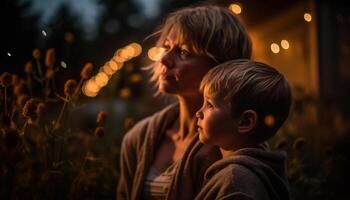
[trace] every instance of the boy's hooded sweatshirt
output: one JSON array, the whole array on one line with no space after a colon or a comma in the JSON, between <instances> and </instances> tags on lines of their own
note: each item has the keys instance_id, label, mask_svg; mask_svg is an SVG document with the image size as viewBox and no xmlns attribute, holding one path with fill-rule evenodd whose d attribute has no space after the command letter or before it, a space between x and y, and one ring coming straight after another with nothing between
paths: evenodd
<instances>
[{"instance_id":1,"label":"boy's hooded sweatshirt","mask_svg":"<svg viewBox=\"0 0 350 200\"><path fill-rule=\"evenodd\" d=\"M221 200L228 199L243 200L241 199L268 200L288 200L289 198L288 182L285 169L285 159L286 157L284 152L277 152L273 153L261 147L257 148L246 148L238 150L235 155L220 160L211 165L206 172L205 177L206 183L196 198L197 200L208 199L219 199Z\"/></svg>"}]
</instances>

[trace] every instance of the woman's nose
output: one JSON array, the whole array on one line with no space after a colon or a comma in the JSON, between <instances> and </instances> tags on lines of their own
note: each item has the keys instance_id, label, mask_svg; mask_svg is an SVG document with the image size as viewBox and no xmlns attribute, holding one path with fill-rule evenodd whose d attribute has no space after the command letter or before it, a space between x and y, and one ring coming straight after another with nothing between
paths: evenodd
<instances>
[{"instance_id":1,"label":"woman's nose","mask_svg":"<svg viewBox=\"0 0 350 200\"><path fill-rule=\"evenodd\" d=\"M173 64L173 59L172 52L171 50L167 50L166 53L165 51L161 59L161 63L167 68L172 68Z\"/></svg>"}]
</instances>

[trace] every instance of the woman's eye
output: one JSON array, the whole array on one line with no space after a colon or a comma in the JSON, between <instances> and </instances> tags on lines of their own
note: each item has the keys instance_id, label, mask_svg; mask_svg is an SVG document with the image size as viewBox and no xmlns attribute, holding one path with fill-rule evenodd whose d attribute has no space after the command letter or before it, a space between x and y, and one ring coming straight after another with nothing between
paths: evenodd
<instances>
[{"instance_id":1,"label":"woman's eye","mask_svg":"<svg viewBox=\"0 0 350 200\"><path fill-rule=\"evenodd\" d=\"M183 56L189 56L190 54L190 52L184 49L180 49L180 54Z\"/></svg>"}]
</instances>

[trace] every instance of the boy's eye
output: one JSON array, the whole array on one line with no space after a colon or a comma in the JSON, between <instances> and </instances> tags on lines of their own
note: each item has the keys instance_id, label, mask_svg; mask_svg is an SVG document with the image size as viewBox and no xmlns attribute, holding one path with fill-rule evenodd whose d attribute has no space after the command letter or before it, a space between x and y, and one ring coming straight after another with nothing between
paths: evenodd
<instances>
[{"instance_id":1,"label":"boy's eye","mask_svg":"<svg viewBox=\"0 0 350 200\"><path fill-rule=\"evenodd\" d=\"M210 102L206 101L205 104L207 108L212 108L213 106Z\"/></svg>"},{"instance_id":2,"label":"boy's eye","mask_svg":"<svg viewBox=\"0 0 350 200\"><path fill-rule=\"evenodd\" d=\"M180 54L184 56L186 56L190 55L190 52L185 49L180 49Z\"/></svg>"}]
</instances>

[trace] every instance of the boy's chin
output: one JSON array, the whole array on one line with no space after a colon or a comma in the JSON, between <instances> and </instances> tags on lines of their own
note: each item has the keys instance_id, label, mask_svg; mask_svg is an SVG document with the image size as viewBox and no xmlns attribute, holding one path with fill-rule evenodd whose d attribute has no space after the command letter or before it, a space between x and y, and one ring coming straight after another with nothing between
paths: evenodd
<instances>
[{"instance_id":1,"label":"boy's chin","mask_svg":"<svg viewBox=\"0 0 350 200\"><path fill-rule=\"evenodd\" d=\"M209 142L207 138L205 137L203 133L199 133L199 139L201 143L205 144L209 144Z\"/></svg>"}]
</instances>

